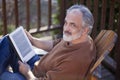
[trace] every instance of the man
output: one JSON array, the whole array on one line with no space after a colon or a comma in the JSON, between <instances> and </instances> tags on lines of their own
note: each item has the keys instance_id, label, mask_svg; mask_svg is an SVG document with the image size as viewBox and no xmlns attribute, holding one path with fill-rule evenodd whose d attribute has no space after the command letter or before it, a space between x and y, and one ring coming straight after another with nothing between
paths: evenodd
<instances>
[{"instance_id":1,"label":"man","mask_svg":"<svg viewBox=\"0 0 120 80\"><path fill-rule=\"evenodd\" d=\"M39 60L38 56L33 57L28 63L23 63L20 61L18 61L19 65L19 69L15 70L16 72L20 72L23 76L24 75L27 80L81 80L86 79L87 75L92 64L95 60L96 56L96 51L95 46L92 39L91 39L89 35L92 29L93 24L94 22L93 17L91 13L88 8L82 5L74 5L68 9L66 14L63 32L63 39L59 40L51 41L41 41L33 37L27 32L26 33L32 44L37 47L45 50L48 51L48 54L47 54L40 59ZM8 63L13 65L18 63L16 63L16 62L12 61ZM3 70L2 73L2 78L4 78L5 74ZM11 59L14 55L12 54L13 56L9 58ZM16 66L12 66L13 68Z\"/></svg>"}]
</instances>

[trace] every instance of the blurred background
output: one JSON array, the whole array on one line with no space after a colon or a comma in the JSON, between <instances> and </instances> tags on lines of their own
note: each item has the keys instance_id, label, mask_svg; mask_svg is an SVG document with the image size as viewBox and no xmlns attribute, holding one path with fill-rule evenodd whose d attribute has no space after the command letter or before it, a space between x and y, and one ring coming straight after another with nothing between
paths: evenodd
<instances>
[{"instance_id":1,"label":"blurred background","mask_svg":"<svg viewBox=\"0 0 120 80\"><path fill-rule=\"evenodd\" d=\"M100 31L104 29L108 30L112 30L116 32L118 36L117 42L114 48L110 54L111 59L115 62L116 69L112 69L114 68L111 66L109 66L109 64L113 64L112 62L106 63L107 66L102 65L110 72L110 75L106 75L108 74L107 72L105 76L105 73L103 74L104 76L105 77L100 80L120 80L120 0L0 0L0 36L6 35L16 29L17 27L22 26L34 36L40 38L40 39L49 40L53 39L60 38L62 37L62 33L64 21L66 10L67 9L72 5L75 4L81 4L85 5L90 9L93 14L95 21L95 22L92 33L91 35L93 39L97 36ZM108 79L109 78L111 79Z\"/></svg>"}]
</instances>

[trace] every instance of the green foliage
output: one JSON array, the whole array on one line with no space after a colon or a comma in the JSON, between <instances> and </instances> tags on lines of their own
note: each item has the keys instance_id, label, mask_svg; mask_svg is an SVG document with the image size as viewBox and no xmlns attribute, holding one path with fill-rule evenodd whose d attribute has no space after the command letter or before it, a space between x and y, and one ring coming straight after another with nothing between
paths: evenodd
<instances>
[{"instance_id":1,"label":"green foliage","mask_svg":"<svg viewBox=\"0 0 120 80\"><path fill-rule=\"evenodd\" d=\"M52 15L53 20L53 24L56 24L54 25L59 24L60 21L59 21L58 17L59 13L56 13Z\"/></svg>"},{"instance_id":2,"label":"green foliage","mask_svg":"<svg viewBox=\"0 0 120 80\"><path fill-rule=\"evenodd\" d=\"M7 28L7 33L11 33L14 29L15 31L15 26L13 25L8 25ZM2 22L0 22L0 35L3 35L4 28Z\"/></svg>"},{"instance_id":3,"label":"green foliage","mask_svg":"<svg viewBox=\"0 0 120 80\"><path fill-rule=\"evenodd\" d=\"M7 33L10 33L15 30L15 25L8 25L7 31L9 32Z\"/></svg>"},{"instance_id":4,"label":"green foliage","mask_svg":"<svg viewBox=\"0 0 120 80\"><path fill-rule=\"evenodd\" d=\"M42 36L42 34L38 33L31 35L37 38L43 37Z\"/></svg>"}]
</instances>

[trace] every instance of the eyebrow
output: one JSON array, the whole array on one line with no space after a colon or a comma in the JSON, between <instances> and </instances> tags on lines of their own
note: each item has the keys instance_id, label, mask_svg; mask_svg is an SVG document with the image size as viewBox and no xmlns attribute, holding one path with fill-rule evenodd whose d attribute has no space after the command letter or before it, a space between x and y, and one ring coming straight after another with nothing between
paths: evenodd
<instances>
[{"instance_id":1,"label":"eyebrow","mask_svg":"<svg viewBox=\"0 0 120 80\"><path fill-rule=\"evenodd\" d=\"M76 24L72 22L69 24L73 24L76 25Z\"/></svg>"},{"instance_id":2,"label":"eyebrow","mask_svg":"<svg viewBox=\"0 0 120 80\"><path fill-rule=\"evenodd\" d=\"M72 24L76 26L77 27L76 23L74 22L70 22L70 24ZM67 21L65 17L64 23L67 23Z\"/></svg>"},{"instance_id":3,"label":"eyebrow","mask_svg":"<svg viewBox=\"0 0 120 80\"><path fill-rule=\"evenodd\" d=\"M74 22L70 22L70 24L76 24ZM65 22L67 22L66 18L64 21Z\"/></svg>"}]
</instances>

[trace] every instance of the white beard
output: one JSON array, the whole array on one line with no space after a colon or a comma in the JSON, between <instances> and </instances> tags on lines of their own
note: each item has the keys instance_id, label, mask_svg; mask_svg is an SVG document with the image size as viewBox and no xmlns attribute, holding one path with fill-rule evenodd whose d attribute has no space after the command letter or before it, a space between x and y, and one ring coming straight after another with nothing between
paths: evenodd
<instances>
[{"instance_id":1,"label":"white beard","mask_svg":"<svg viewBox=\"0 0 120 80\"><path fill-rule=\"evenodd\" d=\"M81 37L82 31L78 32L77 34L70 36L72 35L66 35L63 31L63 40L66 41L71 41L77 39Z\"/></svg>"}]
</instances>

